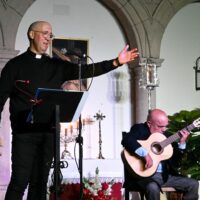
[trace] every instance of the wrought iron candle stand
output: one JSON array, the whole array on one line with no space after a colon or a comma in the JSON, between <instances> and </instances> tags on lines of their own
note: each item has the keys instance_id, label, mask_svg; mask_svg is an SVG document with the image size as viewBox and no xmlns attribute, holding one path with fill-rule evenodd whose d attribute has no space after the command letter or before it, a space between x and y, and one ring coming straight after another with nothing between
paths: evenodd
<instances>
[{"instance_id":1,"label":"wrought iron candle stand","mask_svg":"<svg viewBox=\"0 0 200 200\"><path fill-rule=\"evenodd\" d=\"M100 111L97 113L96 114L94 117L97 118L95 119L99 121L99 154L98 159L105 159L102 154L102 145L101 130L101 122L103 119L104 117L105 119L105 115L103 115Z\"/></svg>"},{"instance_id":2,"label":"wrought iron candle stand","mask_svg":"<svg viewBox=\"0 0 200 200\"><path fill-rule=\"evenodd\" d=\"M78 133L78 127L75 128L70 124L69 128L65 128L65 131L64 136L61 136L60 141L60 142L64 144L64 149L61 154L61 159L66 159L68 158L73 159L73 157L68 149L67 150L68 143L74 142L76 140ZM75 129L75 134L74 132Z\"/></svg>"}]
</instances>

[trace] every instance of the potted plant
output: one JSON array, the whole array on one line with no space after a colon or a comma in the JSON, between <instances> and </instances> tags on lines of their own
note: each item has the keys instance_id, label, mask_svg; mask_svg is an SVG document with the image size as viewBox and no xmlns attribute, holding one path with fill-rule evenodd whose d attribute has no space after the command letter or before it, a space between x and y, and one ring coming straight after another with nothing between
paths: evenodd
<instances>
[{"instance_id":1,"label":"potted plant","mask_svg":"<svg viewBox=\"0 0 200 200\"><path fill-rule=\"evenodd\" d=\"M191 132L191 136L190 136L188 141L187 142L187 150L185 156L184 156L179 169L178 170L181 174L200 180L200 129L198 128L194 128ZM169 125L168 132L172 134L176 133L182 129L193 123L194 121L200 117L200 108L196 108L198 109L190 110L192 111L183 110L170 116L169 117Z\"/></svg>"}]
</instances>

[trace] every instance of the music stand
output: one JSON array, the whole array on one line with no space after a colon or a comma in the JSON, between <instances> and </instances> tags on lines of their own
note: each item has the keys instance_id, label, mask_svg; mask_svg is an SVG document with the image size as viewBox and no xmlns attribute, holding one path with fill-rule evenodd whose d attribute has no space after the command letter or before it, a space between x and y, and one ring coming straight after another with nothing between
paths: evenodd
<instances>
[{"instance_id":1,"label":"music stand","mask_svg":"<svg viewBox=\"0 0 200 200\"><path fill-rule=\"evenodd\" d=\"M35 95L35 100L36 104L38 102L35 107L33 105L33 108L29 114L27 120L29 122L37 123L41 123L50 122L54 117L55 123L55 139L54 162L54 184L55 196L55 200L60 200L60 185L61 185L59 172L60 166L60 122L70 122L78 120L79 117L84 104L88 96L88 92L78 91L65 91L61 89L38 88ZM44 115L44 110L47 115ZM54 113L52 116L52 111Z\"/></svg>"}]
</instances>

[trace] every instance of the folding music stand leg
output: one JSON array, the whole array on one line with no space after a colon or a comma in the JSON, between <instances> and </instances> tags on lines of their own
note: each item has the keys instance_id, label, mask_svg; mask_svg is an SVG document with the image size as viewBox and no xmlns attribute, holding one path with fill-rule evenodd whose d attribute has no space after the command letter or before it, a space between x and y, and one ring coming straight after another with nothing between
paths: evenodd
<instances>
[{"instance_id":1,"label":"folding music stand leg","mask_svg":"<svg viewBox=\"0 0 200 200\"><path fill-rule=\"evenodd\" d=\"M79 133L77 138L76 139L77 143L79 143L79 166L80 182L80 186L79 199L81 200L83 196L83 144L82 129L82 123L81 116L80 114L79 121Z\"/></svg>"},{"instance_id":2,"label":"folding music stand leg","mask_svg":"<svg viewBox=\"0 0 200 200\"><path fill-rule=\"evenodd\" d=\"M55 200L60 200L61 191L61 187L60 172L60 106L58 105L56 105L56 111L55 115L56 119L55 125L56 125L55 135L55 139L54 156L54 184L55 196Z\"/></svg>"}]
</instances>

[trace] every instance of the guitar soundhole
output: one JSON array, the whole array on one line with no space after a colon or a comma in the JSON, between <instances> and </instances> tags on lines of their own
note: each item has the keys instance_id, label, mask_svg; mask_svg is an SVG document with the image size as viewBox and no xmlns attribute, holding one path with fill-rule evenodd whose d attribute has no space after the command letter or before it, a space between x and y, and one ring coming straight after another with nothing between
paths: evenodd
<instances>
[{"instance_id":1,"label":"guitar soundhole","mask_svg":"<svg viewBox=\"0 0 200 200\"><path fill-rule=\"evenodd\" d=\"M152 152L157 155L161 154L163 152L163 148L162 147L158 142L154 142L153 144L152 142L151 148Z\"/></svg>"}]
</instances>

